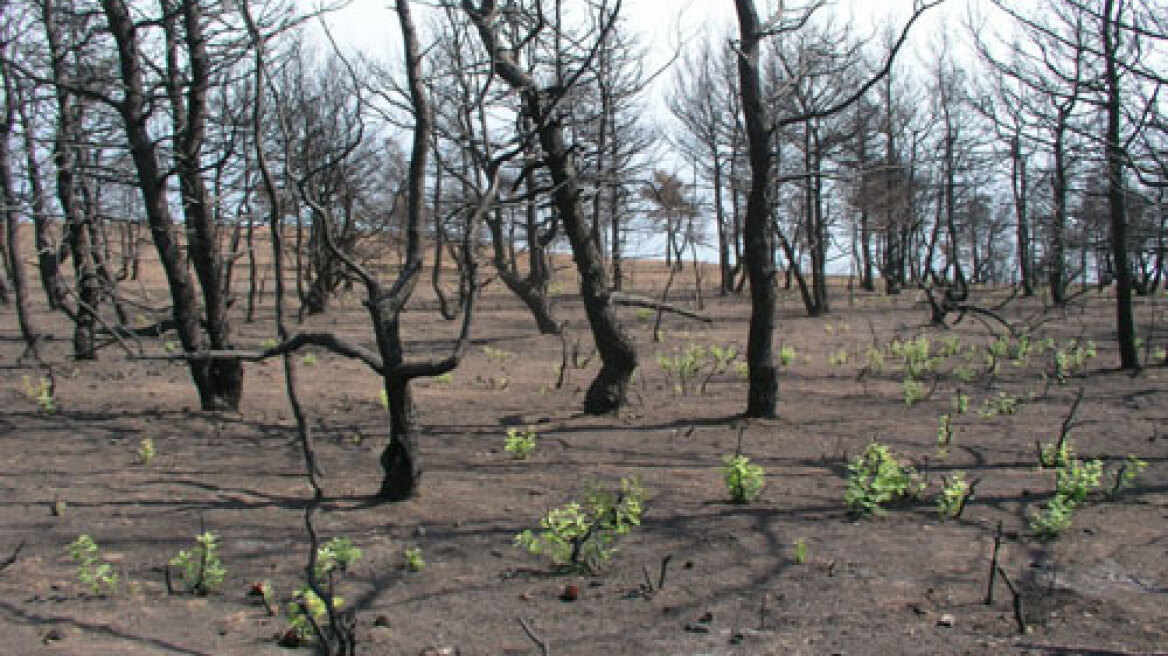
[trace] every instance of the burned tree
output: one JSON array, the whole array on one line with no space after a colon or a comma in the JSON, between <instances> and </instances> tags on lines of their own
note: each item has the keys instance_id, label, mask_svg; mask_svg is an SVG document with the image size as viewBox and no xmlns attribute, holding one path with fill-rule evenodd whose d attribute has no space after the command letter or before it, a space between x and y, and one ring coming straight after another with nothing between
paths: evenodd
<instances>
[{"instance_id":1,"label":"burned tree","mask_svg":"<svg viewBox=\"0 0 1168 656\"><path fill-rule=\"evenodd\" d=\"M607 32L612 29L619 12L620 2L602 14L589 48L571 72L557 65L559 75L546 85L541 84L531 72L523 68L516 59L517 47L503 41L499 24L500 13L495 0L462 0L462 8L476 27L496 74L521 97L523 116L538 140L543 161L553 184L553 200L557 217L569 241L580 278L581 295L602 365L586 394L584 410L591 414L600 414L617 410L624 404L628 385L637 364L636 348L631 336L621 327L616 317L614 295L610 288L602 257L580 203L581 190L574 152L566 140L563 102L568 92L589 69ZM526 36L517 37L516 45L538 38L548 24L538 5Z\"/></svg>"}]
</instances>

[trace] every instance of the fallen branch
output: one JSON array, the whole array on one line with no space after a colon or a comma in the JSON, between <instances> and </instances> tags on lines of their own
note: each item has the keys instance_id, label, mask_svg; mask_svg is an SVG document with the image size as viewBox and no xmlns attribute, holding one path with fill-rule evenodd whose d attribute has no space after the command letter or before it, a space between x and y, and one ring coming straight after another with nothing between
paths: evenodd
<instances>
[{"instance_id":1,"label":"fallen branch","mask_svg":"<svg viewBox=\"0 0 1168 656\"><path fill-rule=\"evenodd\" d=\"M517 618L517 620L527 636L539 647L542 656L550 656L550 649L545 641L538 634L537 635L523 618Z\"/></svg>"},{"instance_id":2,"label":"fallen branch","mask_svg":"<svg viewBox=\"0 0 1168 656\"><path fill-rule=\"evenodd\" d=\"M678 307L672 304L622 292L613 291L609 293L609 299L613 304L650 309L671 313L707 323L712 323L712 319L708 316Z\"/></svg>"},{"instance_id":3,"label":"fallen branch","mask_svg":"<svg viewBox=\"0 0 1168 656\"><path fill-rule=\"evenodd\" d=\"M666 579L668 566L673 557L673 554L668 554L662 559L657 587L658 590L663 589Z\"/></svg>"},{"instance_id":4,"label":"fallen branch","mask_svg":"<svg viewBox=\"0 0 1168 656\"><path fill-rule=\"evenodd\" d=\"M20 553L25 546L25 542L22 540L14 549L10 556L0 562L0 572L2 572L10 566L15 563L18 558Z\"/></svg>"},{"instance_id":5,"label":"fallen branch","mask_svg":"<svg viewBox=\"0 0 1168 656\"><path fill-rule=\"evenodd\" d=\"M989 573L989 578L984 605L993 605L995 579L998 569L998 561L1003 535L1002 523L998 522L995 534Z\"/></svg>"},{"instance_id":6,"label":"fallen branch","mask_svg":"<svg viewBox=\"0 0 1168 656\"><path fill-rule=\"evenodd\" d=\"M997 571L998 574L1006 584L1013 597L1013 614L1020 634L1026 634L1026 626L1024 616L1023 601L1020 592L1004 569L998 566Z\"/></svg>"}]
</instances>

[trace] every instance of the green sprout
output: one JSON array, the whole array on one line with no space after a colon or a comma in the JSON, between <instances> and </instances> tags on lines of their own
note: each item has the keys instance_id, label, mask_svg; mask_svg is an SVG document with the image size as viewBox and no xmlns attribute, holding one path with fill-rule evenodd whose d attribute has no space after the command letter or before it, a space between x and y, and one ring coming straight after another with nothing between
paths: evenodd
<instances>
[{"instance_id":1,"label":"green sprout","mask_svg":"<svg viewBox=\"0 0 1168 656\"><path fill-rule=\"evenodd\" d=\"M93 594L101 594L103 590L111 595L117 591L119 576L113 569L112 565L104 560L101 555L99 545L87 534L82 534L68 546L68 551L71 557L78 565L77 575L79 580L88 587Z\"/></svg>"},{"instance_id":2,"label":"green sprout","mask_svg":"<svg viewBox=\"0 0 1168 656\"><path fill-rule=\"evenodd\" d=\"M595 572L616 554L616 540L639 526L644 509L644 491L636 479L622 479L619 492L594 488L585 495L583 502L571 502L559 508L551 509L540 519L540 531L525 530L515 537L514 543L534 555L546 555L557 567L569 570Z\"/></svg>"},{"instance_id":3,"label":"green sprout","mask_svg":"<svg viewBox=\"0 0 1168 656\"><path fill-rule=\"evenodd\" d=\"M960 517L968 500L972 497L972 487L965 479L964 472L954 472L951 476L943 478L943 485L937 500L938 513L944 518L956 518Z\"/></svg>"},{"instance_id":4,"label":"green sprout","mask_svg":"<svg viewBox=\"0 0 1168 656\"><path fill-rule=\"evenodd\" d=\"M535 449L537 444L538 436L534 431L528 430L521 430L513 428L507 431L504 447L505 452L511 455L512 458L518 460L525 460Z\"/></svg>"},{"instance_id":5,"label":"green sprout","mask_svg":"<svg viewBox=\"0 0 1168 656\"><path fill-rule=\"evenodd\" d=\"M925 397L925 392L924 385L914 378L908 377L903 380L902 388L905 407L911 407L920 401Z\"/></svg>"},{"instance_id":6,"label":"green sprout","mask_svg":"<svg viewBox=\"0 0 1168 656\"><path fill-rule=\"evenodd\" d=\"M34 384L29 376L23 376L22 379L25 397L37 404L39 412L43 414L53 414L56 410L52 381L47 378L42 377Z\"/></svg>"},{"instance_id":7,"label":"green sprout","mask_svg":"<svg viewBox=\"0 0 1168 656\"><path fill-rule=\"evenodd\" d=\"M407 571L417 573L422 572L426 565L423 556L422 548L417 547L406 548L403 552L404 562L404 567Z\"/></svg>"},{"instance_id":8,"label":"green sprout","mask_svg":"<svg viewBox=\"0 0 1168 656\"><path fill-rule=\"evenodd\" d=\"M747 503L756 499L764 488L765 471L763 467L751 463L748 457L740 455L729 455L723 457L722 476L731 498L734 503Z\"/></svg>"},{"instance_id":9,"label":"green sprout","mask_svg":"<svg viewBox=\"0 0 1168 656\"><path fill-rule=\"evenodd\" d=\"M213 532L207 531L195 537L196 545L190 549L180 551L169 562L170 566L177 568L187 590L197 595L204 596L217 589L226 578L227 572L218 555L218 538Z\"/></svg>"},{"instance_id":10,"label":"green sprout","mask_svg":"<svg viewBox=\"0 0 1168 656\"><path fill-rule=\"evenodd\" d=\"M925 488L914 468L899 463L887 446L872 442L861 455L857 456L848 466L849 474L845 490L844 500L850 512L856 516L865 516L883 514L882 506L887 503L916 497Z\"/></svg>"},{"instance_id":11,"label":"green sprout","mask_svg":"<svg viewBox=\"0 0 1168 656\"><path fill-rule=\"evenodd\" d=\"M142 439L136 452L136 462L140 465L148 465L154 458L156 454L155 445L152 439L147 437Z\"/></svg>"}]
</instances>

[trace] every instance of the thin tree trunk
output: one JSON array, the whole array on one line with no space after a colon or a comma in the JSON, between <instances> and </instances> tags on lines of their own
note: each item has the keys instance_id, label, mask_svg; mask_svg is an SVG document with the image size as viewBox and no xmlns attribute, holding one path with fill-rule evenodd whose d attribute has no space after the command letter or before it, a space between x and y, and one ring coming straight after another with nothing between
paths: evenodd
<instances>
[{"instance_id":1,"label":"thin tree trunk","mask_svg":"<svg viewBox=\"0 0 1168 656\"><path fill-rule=\"evenodd\" d=\"M1120 16L1116 8L1116 0L1105 0L1102 15L1102 34L1105 71L1104 75L1106 120L1105 147L1108 176L1108 200L1110 220L1111 251L1116 284L1116 327L1120 353L1121 368L1125 370L1138 370L1140 366L1136 343L1132 296L1132 276L1128 253L1128 224L1124 164L1126 157L1121 141L1122 95L1117 55L1122 27L1118 25Z\"/></svg>"},{"instance_id":2,"label":"thin tree trunk","mask_svg":"<svg viewBox=\"0 0 1168 656\"><path fill-rule=\"evenodd\" d=\"M772 159L767 118L759 72L759 45L761 38L761 27L753 0L735 0L741 40L737 61L743 114L746 125L751 181L744 228L746 265L750 282L751 314L747 346L747 357L749 386L746 413L747 417L772 417L776 415L778 399L778 370L773 357L776 300L773 240L769 228L769 191L772 168Z\"/></svg>"},{"instance_id":3,"label":"thin tree trunk","mask_svg":"<svg viewBox=\"0 0 1168 656\"><path fill-rule=\"evenodd\" d=\"M28 352L38 359L37 342L39 335L30 312L28 294L21 254L21 243L10 148L10 139L16 123L16 105L19 101L15 92L14 83L7 65L6 44L0 43L0 67L5 93L5 108L3 121L0 125L0 190L6 239L6 251L2 255L10 262L10 273L19 327Z\"/></svg>"},{"instance_id":4,"label":"thin tree trunk","mask_svg":"<svg viewBox=\"0 0 1168 656\"><path fill-rule=\"evenodd\" d=\"M490 23L495 7L494 0L484 0L478 9L471 0L463 0L463 7L474 23L487 51L491 54L496 73L522 96L525 114L537 128L537 134L554 187L553 204L570 243L580 278L581 296L601 361L601 368L586 393L584 409L589 415L616 411L625 404L628 384L637 365L637 355L634 342L617 321L603 260L579 206L580 189L573 155L564 140L564 128L558 109L553 116L546 105L551 96L519 67L501 45ZM604 30L612 29L612 16Z\"/></svg>"}]
</instances>

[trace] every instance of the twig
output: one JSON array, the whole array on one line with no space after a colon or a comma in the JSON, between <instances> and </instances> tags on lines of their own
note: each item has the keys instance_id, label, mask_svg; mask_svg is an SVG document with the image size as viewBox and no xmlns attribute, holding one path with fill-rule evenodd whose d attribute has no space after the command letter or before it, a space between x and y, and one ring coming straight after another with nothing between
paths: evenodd
<instances>
[{"instance_id":1,"label":"twig","mask_svg":"<svg viewBox=\"0 0 1168 656\"><path fill-rule=\"evenodd\" d=\"M1026 634L1026 628L1022 596L1005 570L998 566L997 572L1009 589L1013 597L1013 611L1015 620L1020 634Z\"/></svg>"},{"instance_id":2,"label":"twig","mask_svg":"<svg viewBox=\"0 0 1168 656\"><path fill-rule=\"evenodd\" d=\"M673 557L673 554L668 554L662 559L657 587L658 590L662 590L665 584L668 566Z\"/></svg>"},{"instance_id":3,"label":"twig","mask_svg":"<svg viewBox=\"0 0 1168 656\"><path fill-rule=\"evenodd\" d=\"M759 613L759 631L764 631L765 629L767 605L768 594L764 592L761 599Z\"/></svg>"},{"instance_id":4,"label":"twig","mask_svg":"<svg viewBox=\"0 0 1168 656\"><path fill-rule=\"evenodd\" d=\"M542 656L550 656L550 649L546 641L544 640L537 634L534 631L523 618L517 618L517 620L527 636L539 647Z\"/></svg>"},{"instance_id":5,"label":"twig","mask_svg":"<svg viewBox=\"0 0 1168 656\"><path fill-rule=\"evenodd\" d=\"M645 581L643 585L645 594L649 594L653 593L656 589L653 584L650 576L649 571L646 565L642 565L642 572L644 580Z\"/></svg>"},{"instance_id":6,"label":"twig","mask_svg":"<svg viewBox=\"0 0 1168 656\"><path fill-rule=\"evenodd\" d=\"M996 529L989 573L989 578L984 605L993 605L993 595L995 579L998 568L998 559L1003 535L1002 528L1002 523L999 521Z\"/></svg>"},{"instance_id":7,"label":"twig","mask_svg":"<svg viewBox=\"0 0 1168 656\"><path fill-rule=\"evenodd\" d=\"M955 515L956 519L961 517L967 504L974 496L977 485L984 479L978 478L971 482L966 492L961 499L958 507L956 510Z\"/></svg>"},{"instance_id":8,"label":"twig","mask_svg":"<svg viewBox=\"0 0 1168 656\"><path fill-rule=\"evenodd\" d=\"M1062 424L1059 439L1056 445L1057 453L1061 451L1073 425L1074 419L1080 405L1084 397L1085 387L1079 387L1076 398Z\"/></svg>"},{"instance_id":9,"label":"twig","mask_svg":"<svg viewBox=\"0 0 1168 656\"><path fill-rule=\"evenodd\" d=\"M25 546L25 542L22 540L14 549L10 556L0 562L0 572L2 572L10 566L15 563L20 553Z\"/></svg>"}]
</instances>

